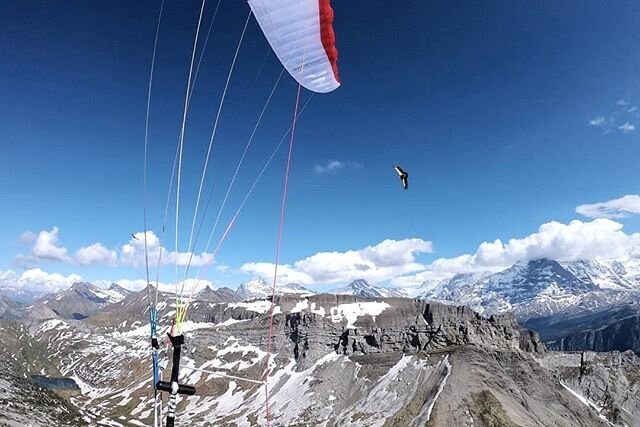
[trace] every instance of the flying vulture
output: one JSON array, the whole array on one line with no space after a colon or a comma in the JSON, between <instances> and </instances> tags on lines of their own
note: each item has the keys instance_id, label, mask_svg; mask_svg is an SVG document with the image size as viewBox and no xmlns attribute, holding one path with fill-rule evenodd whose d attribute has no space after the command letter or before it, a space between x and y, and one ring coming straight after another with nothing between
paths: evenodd
<instances>
[{"instance_id":1,"label":"flying vulture","mask_svg":"<svg viewBox=\"0 0 640 427\"><path fill-rule=\"evenodd\" d=\"M394 168L398 174L401 181L404 189L408 189L408 173L403 170L400 166L396 165L395 164Z\"/></svg>"}]
</instances>

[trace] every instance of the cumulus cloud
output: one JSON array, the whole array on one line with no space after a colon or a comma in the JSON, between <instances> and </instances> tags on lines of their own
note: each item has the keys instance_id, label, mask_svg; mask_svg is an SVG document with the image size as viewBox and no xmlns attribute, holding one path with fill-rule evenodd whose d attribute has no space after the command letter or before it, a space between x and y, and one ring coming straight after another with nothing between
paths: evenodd
<instances>
[{"instance_id":1,"label":"cumulus cloud","mask_svg":"<svg viewBox=\"0 0 640 427\"><path fill-rule=\"evenodd\" d=\"M414 238L401 240L386 240L374 246L369 246L362 249L342 252L321 252L298 261L291 265L279 265L278 270L278 283L295 282L304 285L342 283L361 278L374 282L383 282L402 275L423 270L424 265L416 261L416 255L433 252L432 242ZM264 278L273 277L274 266L272 263L258 262L260 263L246 263L240 268L245 272Z\"/></svg>"},{"instance_id":2,"label":"cumulus cloud","mask_svg":"<svg viewBox=\"0 0 640 427\"><path fill-rule=\"evenodd\" d=\"M67 249L58 244L59 229L55 225L50 231L45 231L47 230L40 231L35 239L32 250L32 255L37 259L42 259L66 262L71 260L67 253Z\"/></svg>"},{"instance_id":3,"label":"cumulus cloud","mask_svg":"<svg viewBox=\"0 0 640 427\"><path fill-rule=\"evenodd\" d=\"M34 242L29 255L19 255L14 259L20 266L42 260L57 261L70 264L77 264L85 266L98 264L110 266L123 266L144 267L145 261L144 232L134 233L128 241L117 250L107 248L99 242L78 249L73 256L69 256L67 248L59 246L59 230L56 226L50 231L41 231L37 235L29 231L23 233L20 238L22 242ZM190 261L192 266L203 266L214 263L212 254L203 252L199 254L188 252L177 252L168 250L161 246L159 238L151 230L146 233L147 239L147 253L149 258L155 265L162 249L162 265L168 265L177 264L185 267Z\"/></svg>"},{"instance_id":4,"label":"cumulus cloud","mask_svg":"<svg viewBox=\"0 0 640 427\"><path fill-rule=\"evenodd\" d=\"M75 255L75 259L79 264L84 265L102 264L111 265L116 265L118 258L117 252L106 248L100 243L94 243L92 245L78 249Z\"/></svg>"},{"instance_id":5,"label":"cumulus cloud","mask_svg":"<svg viewBox=\"0 0 640 427\"><path fill-rule=\"evenodd\" d=\"M623 218L631 215L640 214L640 195L626 195L620 198L598 203L588 204L584 204L576 207L576 212L584 216L591 218Z\"/></svg>"},{"instance_id":6,"label":"cumulus cloud","mask_svg":"<svg viewBox=\"0 0 640 427\"><path fill-rule=\"evenodd\" d=\"M523 238L514 238L505 243L498 239L492 242L485 242L479 245L475 253L462 255L451 258L441 258L434 261L423 270L412 276L398 277L393 280L393 284L416 284L432 279L450 277L458 273L472 273L486 271L498 271L507 268L517 262L546 258L562 261L570 261L601 258L618 258L640 255L640 233L626 234L623 230L623 225L609 219L600 218L589 222L574 220L567 224L554 221L541 225L537 231Z\"/></svg>"},{"instance_id":7,"label":"cumulus cloud","mask_svg":"<svg viewBox=\"0 0 640 427\"><path fill-rule=\"evenodd\" d=\"M199 254L193 254L189 252L180 252L170 251L161 246L160 240L153 231L146 231L147 247L147 253L150 260L157 260L161 254L161 261L163 265L177 264L181 266L186 266L191 258L191 266L202 266L214 263L214 259L212 254L203 252ZM145 265L145 232L136 232L129 240L127 244L121 245L119 263L122 265L141 267Z\"/></svg>"},{"instance_id":8,"label":"cumulus cloud","mask_svg":"<svg viewBox=\"0 0 640 427\"><path fill-rule=\"evenodd\" d=\"M58 273L48 273L38 268L31 268L19 274L12 270L0 271L0 288L5 288L17 290L34 291L32 292L45 293L56 292L67 288L74 283L82 280L82 277L76 274L70 274L66 276Z\"/></svg>"},{"instance_id":9,"label":"cumulus cloud","mask_svg":"<svg viewBox=\"0 0 640 427\"><path fill-rule=\"evenodd\" d=\"M314 165L313 170L318 174L335 174L339 171L345 169L358 170L363 168L363 164L359 162L355 162L351 161L346 162L335 160L330 160L324 165L320 165L318 164Z\"/></svg>"}]
</instances>

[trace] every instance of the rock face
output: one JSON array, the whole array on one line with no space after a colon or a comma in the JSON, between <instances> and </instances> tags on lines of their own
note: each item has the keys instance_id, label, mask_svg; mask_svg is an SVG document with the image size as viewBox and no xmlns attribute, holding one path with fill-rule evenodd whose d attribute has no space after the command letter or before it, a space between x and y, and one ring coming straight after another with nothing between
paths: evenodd
<instances>
[{"instance_id":1,"label":"rock face","mask_svg":"<svg viewBox=\"0 0 640 427\"><path fill-rule=\"evenodd\" d=\"M584 332L572 334L558 339L549 341L550 347L556 350L569 351L581 351L588 350L600 352L609 351L622 351L631 350L640 356L640 315L636 315L615 322L605 327Z\"/></svg>"},{"instance_id":2,"label":"rock face","mask_svg":"<svg viewBox=\"0 0 640 427\"><path fill-rule=\"evenodd\" d=\"M580 372L574 355L548 353L536 334L520 327L512 315L483 316L469 309L407 298L365 298L347 295L286 295L276 298L273 308L270 299L224 303L199 300L192 301L184 330L186 341L182 359L180 383L195 385L199 395L180 399L177 410L181 426L265 426L265 386L244 380L261 381L267 372L273 426L370 426L520 426L559 425L606 426L605 418L617 411L621 414L617 425L632 425L640 414L636 395L611 394L610 411L605 414L585 405L576 394L583 395L582 385L591 384L632 387L632 372L639 359L629 356L617 362L593 360L590 369L582 369L582 384L571 383ZM149 381L149 329L145 311L147 290L110 304L88 319L76 320L63 319L35 320L5 330L0 322L0 338L8 344L25 374L52 378L73 378L82 392L69 398L89 425L149 425L152 391ZM176 307L169 295L159 294L159 334L165 334ZM171 350L162 343L160 360L165 380L171 369ZM269 327L270 311L274 312L271 338ZM605 372L626 377L605 377ZM270 342L271 356L266 354Z\"/></svg>"},{"instance_id":3,"label":"rock face","mask_svg":"<svg viewBox=\"0 0 640 427\"><path fill-rule=\"evenodd\" d=\"M29 380L29 373L42 369L47 362L44 353L44 347L32 342L25 327L16 322L4 320L0 322L0 425L14 427L32 426L39 427L59 426L64 427L74 427L84 425L78 409L53 393L38 386L33 382ZM38 362L36 358L44 359Z\"/></svg>"},{"instance_id":4,"label":"rock face","mask_svg":"<svg viewBox=\"0 0 640 427\"><path fill-rule=\"evenodd\" d=\"M17 319L23 317L24 313L24 306L7 298L0 296L0 319Z\"/></svg>"},{"instance_id":5,"label":"rock face","mask_svg":"<svg viewBox=\"0 0 640 427\"><path fill-rule=\"evenodd\" d=\"M28 316L32 318L40 318L44 319L53 317L57 317L71 319L81 319L86 318L95 313L109 304L120 301L128 296L130 292L114 284L107 290L101 289L90 283L82 282L76 282L68 290L55 294L48 295L34 302L27 310Z\"/></svg>"},{"instance_id":6,"label":"rock face","mask_svg":"<svg viewBox=\"0 0 640 427\"><path fill-rule=\"evenodd\" d=\"M485 318L466 307L455 307L442 304L402 298L373 299L344 295L319 294L301 299L293 296L276 297L276 305L283 313L274 317L274 352L284 350L304 366L314 363L329 350L346 356L385 353L415 354L420 352L469 345L544 353L544 347L536 334L518 326L513 315L501 315ZM208 320L215 324L227 322L231 319L237 321L256 320L260 326L268 320L259 312L257 302L212 306ZM234 335L256 346L264 345L264 336L261 331L257 331L254 323L235 324ZM266 314L268 303L262 306Z\"/></svg>"},{"instance_id":7,"label":"rock face","mask_svg":"<svg viewBox=\"0 0 640 427\"><path fill-rule=\"evenodd\" d=\"M629 351L622 353L616 351L605 353L584 352L566 353L559 353L551 352L544 358L539 361L541 366L555 373L558 377L562 387L583 403L585 409L597 414L600 419L606 419L609 425L630 426L640 425L640 359L633 352Z\"/></svg>"},{"instance_id":8,"label":"rock face","mask_svg":"<svg viewBox=\"0 0 640 427\"><path fill-rule=\"evenodd\" d=\"M229 288L225 287L219 288L214 290L208 285L204 290L200 291L197 296L197 299L210 302L219 303L236 302L242 300L235 291Z\"/></svg>"}]
</instances>

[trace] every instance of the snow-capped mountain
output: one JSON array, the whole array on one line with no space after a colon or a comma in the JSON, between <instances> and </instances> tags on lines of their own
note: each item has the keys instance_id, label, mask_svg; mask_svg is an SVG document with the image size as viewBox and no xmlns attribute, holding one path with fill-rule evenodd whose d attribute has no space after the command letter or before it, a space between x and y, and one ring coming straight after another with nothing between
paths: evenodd
<instances>
[{"instance_id":1,"label":"snow-capped mountain","mask_svg":"<svg viewBox=\"0 0 640 427\"><path fill-rule=\"evenodd\" d=\"M272 285L259 278L255 278L243 283L237 288L236 293L240 300L247 300L266 297L272 295ZM278 285L276 288L276 295L293 294L314 294L314 292L294 283L283 285Z\"/></svg>"},{"instance_id":2,"label":"snow-capped mountain","mask_svg":"<svg viewBox=\"0 0 640 427\"><path fill-rule=\"evenodd\" d=\"M640 386L634 379L640 360L629 353L589 355L589 370L580 371L580 354L556 354L545 351L536 335L518 326L512 316L481 317L471 311L424 301L396 298L366 298L323 294L309 296L289 295L276 297L274 312L271 374L269 380L272 425L325 425L327 420L337 420L335 425L352 427L432 425L436 426L487 425L486 419L499 420L492 425L637 425L640 418ZM149 328L144 309L130 303L145 304L147 289L107 306L89 319L34 319L24 322L0 321L0 358L1 398L9 402L0 416L11 425L75 427L81 425L151 425L153 389L150 379ZM267 341L271 301L267 300L222 304L195 301L185 326L187 351L183 352L179 382L196 387L196 397L178 396L176 424L197 427L216 425L266 426L264 388L259 383L268 364ZM159 297L159 326L165 331L175 310L170 293ZM63 382L78 385L72 392L64 391L66 402L32 385L31 378L53 391ZM161 376L167 381L172 363L163 339L160 353ZM595 402L606 402L606 410L594 409L582 395Z\"/></svg>"},{"instance_id":3,"label":"snow-capped mountain","mask_svg":"<svg viewBox=\"0 0 640 427\"><path fill-rule=\"evenodd\" d=\"M87 317L108 305L122 301L131 293L127 290L114 283L107 289L101 289L90 283L84 282L76 282L67 290L57 293L47 295L35 301L31 306L27 307L27 311L30 317L41 318L46 318L57 317L79 319Z\"/></svg>"},{"instance_id":4,"label":"snow-capped mountain","mask_svg":"<svg viewBox=\"0 0 640 427\"><path fill-rule=\"evenodd\" d=\"M133 292L124 288L116 283L112 283L107 290L103 290L109 297L110 302L118 302L130 295Z\"/></svg>"},{"instance_id":5,"label":"snow-capped mountain","mask_svg":"<svg viewBox=\"0 0 640 427\"><path fill-rule=\"evenodd\" d=\"M18 303L25 304L29 304L47 294L49 292L22 288L23 287L2 286L0 289L0 296L6 297L7 299Z\"/></svg>"},{"instance_id":6,"label":"snow-capped mountain","mask_svg":"<svg viewBox=\"0 0 640 427\"><path fill-rule=\"evenodd\" d=\"M337 295L351 295L363 297L382 297L386 298L391 297L409 297L407 291L400 289L394 289L370 285L366 280L360 279L359 280L355 280L345 287L332 290L329 293Z\"/></svg>"},{"instance_id":7,"label":"snow-capped mountain","mask_svg":"<svg viewBox=\"0 0 640 427\"><path fill-rule=\"evenodd\" d=\"M610 289L624 291L632 291L638 289L638 270L634 263L627 260L584 260L586 261L561 262L560 264L577 278L586 283L593 283L601 289Z\"/></svg>"},{"instance_id":8,"label":"snow-capped mountain","mask_svg":"<svg viewBox=\"0 0 640 427\"><path fill-rule=\"evenodd\" d=\"M478 273L461 273L457 274L452 277L444 279L431 280L423 283L417 290L417 298L422 299L428 299L434 295L438 295L438 297L447 300L448 295L453 295L455 289L465 286L483 279L492 274L488 272L482 272Z\"/></svg>"},{"instance_id":9,"label":"snow-capped mountain","mask_svg":"<svg viewBox=\"0 0 640 427\"><path fill-rule=\"evenodd\" d=\"M632 274L618 266L618 272L613 266L613 262L597 261L558 262L546 259L540 259L527 262L518 262L506 270L478 279L470 275L458 275L434 287L420 296L423 299L430 299L457 305L467 305L482 313L489 314L513 311L521 319L596 308L618 303L640 297L640 288L624 276Z\"/></svg>"}]
</instances>

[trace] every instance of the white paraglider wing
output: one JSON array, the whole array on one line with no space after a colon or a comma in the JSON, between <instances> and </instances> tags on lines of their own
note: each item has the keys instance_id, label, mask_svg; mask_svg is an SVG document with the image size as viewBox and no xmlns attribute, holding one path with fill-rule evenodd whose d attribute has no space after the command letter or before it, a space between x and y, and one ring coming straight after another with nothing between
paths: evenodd
<instances>
[{"instance_id":1,"label":"white paraglider wing","mask_svg":"<svg viewBox=\"0 0 640 427\"><path fill-rule=\"evenodd\" d=\"M291 76L307 89L314 92L325 93L333 91L340 86L337 64L338 53L335 47L335 36L332 25L333 21L333 11L328 0L247 0L266 38L279 59Z\"/></svg>"}]
</instances>

